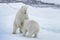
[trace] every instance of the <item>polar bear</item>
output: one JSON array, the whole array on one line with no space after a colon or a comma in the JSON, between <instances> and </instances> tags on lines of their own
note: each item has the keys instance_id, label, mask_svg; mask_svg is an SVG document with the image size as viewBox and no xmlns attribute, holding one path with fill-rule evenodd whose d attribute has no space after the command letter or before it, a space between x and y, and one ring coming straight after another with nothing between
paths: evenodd
<instances>
[{"instance_id":1,"label":"polar bear","mask_svg":"<svg viewBox=\"0 0 60 40\"><path fill-rule=\"evenodd\" d=\"M22 6L17 13L15 17L15 19L13 25L13 34L16 34L16 29L17 31L18 27L21 34L23 32L21 31L23 26L22 26L24 22L25 19L28 19L27 10L27 6Z\"/></svg>"},{"instance_id":2,"label":"polar bear","mask_svg":"<svg viewBox=\"0 0 60 40\"><path fill-rule=\"evenodd\" d=\"M24 25L22 26L24 26L22 30L23 34L23 36L31 37L37 37L37 35L39 31L39 25L36 21L32 20L25 20ZM28 35L25 34L29 33L28 34ZM35 36L33 36L33 35L34 35Z\"/></svg>"}]
</instances>

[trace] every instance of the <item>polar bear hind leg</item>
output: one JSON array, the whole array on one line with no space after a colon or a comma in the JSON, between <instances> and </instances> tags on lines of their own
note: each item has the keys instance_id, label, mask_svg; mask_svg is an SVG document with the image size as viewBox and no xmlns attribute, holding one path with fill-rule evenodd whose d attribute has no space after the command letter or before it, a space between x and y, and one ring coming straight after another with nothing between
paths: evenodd
<instances>
[{"instance_id":1,"label":"polar bear hind leg","mask_svg":"<svg viewBox=\"0 0 60 40\"><path fill-rule=\"evenodd\" d=\"M13 29L13 34L16 34L17 26L14 22Z\"/></svg>"}]
</instances>

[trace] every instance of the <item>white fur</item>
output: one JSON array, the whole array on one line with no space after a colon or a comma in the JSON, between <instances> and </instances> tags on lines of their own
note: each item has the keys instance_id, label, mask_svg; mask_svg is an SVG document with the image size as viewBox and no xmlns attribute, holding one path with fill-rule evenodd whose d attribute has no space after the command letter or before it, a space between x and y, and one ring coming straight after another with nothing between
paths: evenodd
<instances>
[{"instance_id":1,"label":"white fur","mask_svg":"<svg viewBox=\"0 0 60 40\"><path fill-rule=\"evenodd\" d=\"M36 38L39 31L39 25L36 21L32 20L25 20L23 30L22 29L23 33L23 36L26 36L27 31L28 33L28 37L33 37L34 34L34 38L35 36Z\"/></svg>"},{"instance_id":2,"label":"white fur","mask_svg":"<svg viewBox=\"0 0 60 40\"><path fill-rule=\"evenodd\" d=\"M22 26L24 22L25 19L28 19L27 11L27 7L26 6L22 6L17 13L15 17L14 23L13 26L13 34L15 34L18 27L19 29L20 27L20 32L22 33L21 29L22 31Z\"/></svg>"}]
</instances>

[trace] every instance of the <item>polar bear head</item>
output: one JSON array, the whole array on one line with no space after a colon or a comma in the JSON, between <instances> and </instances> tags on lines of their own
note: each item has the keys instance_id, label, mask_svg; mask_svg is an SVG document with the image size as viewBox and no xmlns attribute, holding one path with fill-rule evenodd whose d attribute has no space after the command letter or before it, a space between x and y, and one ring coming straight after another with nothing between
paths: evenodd
<instances>
[{"instance_id":1,"label":"polar bear head","mask_svg":"<svg viewBox=\"0 0 60 40\"><path fill-rule=\"evenodd\" d=\"M22 14L24 18L24 19L28 19L27 8L27 6L22 6L20 9L20 11Z\"/></svg>"},{"instance_id":2,"label":"polar bear head","mask_svg":"<svg viewBox=\"0 0 60 40\"><path fill-rule=\"evenodd\" d=\"M25 14L26 14L27 10L27 6L22 6L20 9L21 12Z\"/></svg>"}]
</instances>

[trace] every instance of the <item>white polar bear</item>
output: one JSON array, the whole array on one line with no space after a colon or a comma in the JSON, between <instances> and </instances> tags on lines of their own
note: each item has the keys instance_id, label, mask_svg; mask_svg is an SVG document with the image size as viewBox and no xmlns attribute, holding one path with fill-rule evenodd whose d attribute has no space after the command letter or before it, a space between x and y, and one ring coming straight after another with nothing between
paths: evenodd
<instances>
[{"instance_id":1,"label":"white polar bear","mask_svg":"<svg viewBox=\"0 0 60 40\"><path fill-rule=\"evenodd\" d=\"M27 11L27 7L26 6L22 6L17 13L15 17L15 19L13 25L13 34L15 34L18 27L20 30L19 29L20 33L22 33L21 29L22 31L22 26L24 22L25 19L28 19Z\"/></svg>"},{"instance_id":2,"label":"white polar bear","mask_svg":"<svg viewBox=\"0 0 60 40\"><path fill-rule=\"evenodd\" d=\"M25 20L24 25L22 26L24 26L22 30L23 34L23 36L27 36L26 35L28 32L28 37L33 37L37 37L37 35L39 31L39 25L36 21L32 20ZM35 36L33 36L33 35L34 35Z\"/></svg>"}]
</instances>

